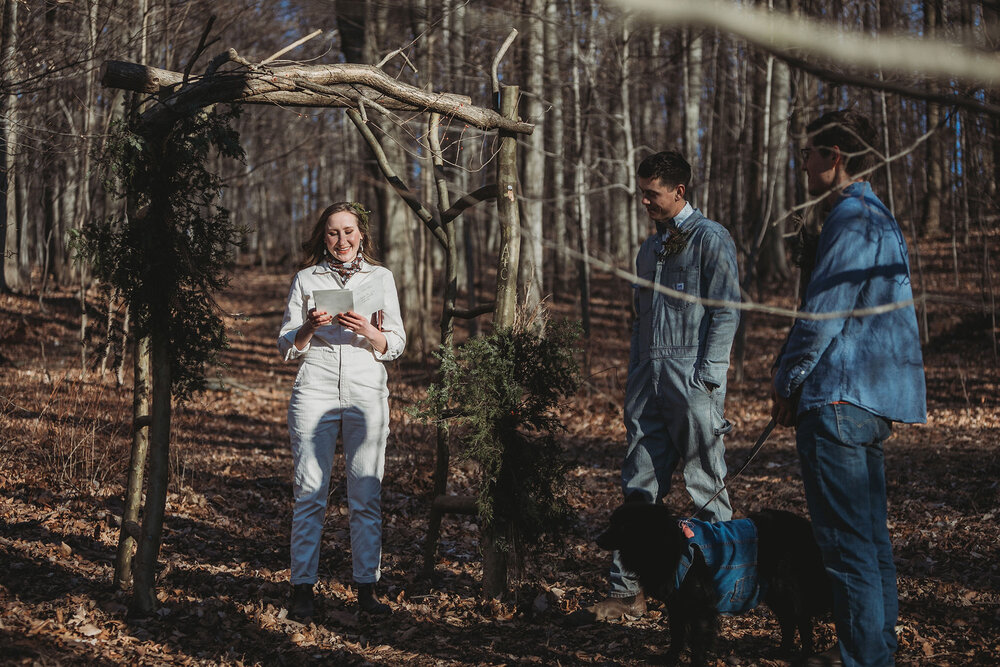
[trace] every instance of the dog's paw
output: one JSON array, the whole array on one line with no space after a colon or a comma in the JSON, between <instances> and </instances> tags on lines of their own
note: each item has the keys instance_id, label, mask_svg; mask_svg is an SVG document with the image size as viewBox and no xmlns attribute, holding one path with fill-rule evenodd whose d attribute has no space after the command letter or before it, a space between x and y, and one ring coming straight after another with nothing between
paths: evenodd
<instances>
[{"instance_id":1,"label":"dog's paw","mask_svg":"<svg viewBox=\"0 0 1000 667\"><path fill-rule=\"evenodd\" d=\"M797 648L794 643L790 646L786 646L783 642L781 645L771 645L762 649L761 656L769 660L779 660L783 662L790 661L801 656L801 652Z\"/></svg>"}]
</instances>

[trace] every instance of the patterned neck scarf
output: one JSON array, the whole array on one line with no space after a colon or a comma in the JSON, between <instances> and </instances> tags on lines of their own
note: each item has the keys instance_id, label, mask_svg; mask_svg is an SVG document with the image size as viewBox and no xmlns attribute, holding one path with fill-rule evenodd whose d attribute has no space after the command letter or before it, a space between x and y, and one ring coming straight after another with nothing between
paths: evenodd
<instances>
[{"instance_id":1,"label":"patterned neck scarf","mask_svg":"<svg viewBox=\"0 0 1000 667\"><path fill-rule=\"evenodd\" d=\"M362 268L362 258L360 252L351 262L341 263L329 258L328 263L331 269L338 274L341 278L345 282Z\"/></svg>"}]
</instances>

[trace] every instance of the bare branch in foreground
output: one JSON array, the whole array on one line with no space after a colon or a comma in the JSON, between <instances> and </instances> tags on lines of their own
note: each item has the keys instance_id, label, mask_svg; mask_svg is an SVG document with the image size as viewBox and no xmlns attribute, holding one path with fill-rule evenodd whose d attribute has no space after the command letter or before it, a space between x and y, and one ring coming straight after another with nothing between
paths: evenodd
<instances>
[{"instance_id":1,"label":"bare branch in foreground","mask_svg":"<svg viewBox=\"0 0 1000 667\"><path fill-rule=\"evenodd\" d=\"M790 66L808 73L827 82L894 93L912 99L919 99L1000 118L1000 106L976 99L968 94L964 95L935 92L924 88L918 88L880 79L875 79L837 71L781 51L772 51L775 56Z\"/></svg>"},{"instance_id":2,"label":"bare branch in foreground","mask_svg":"<svg viewBox=\"0 0 1000 667\"><path fill-rule=\"evenodd\" d=\"M747 301L738 302L704 298L682 292L643 278L634 273L619 268L610 263L589 255L585 255L563 244L556 244L544 239L537 240L545 246L583 261L611 274L629 281L633 285L650 288L655 291L686 302L699 303L705 306L731 308L743 311L754 311L793 319L812 320L825 320L867 316L889 312L930 300L929 295L924 294L909 300L891 303L873 307L840 311L816 313L790 309ZM529 236L528 230L522 230L522 235Z\"/></svg>"},{"instance_id":3,"label":"bare branch in foreground","mask_svg":"<svg viewBox=\"0 0 1000 667\"><path fill-rule=\"evenodd\" d=\"M880 69L906 73L918 73L924 76L944 81L962 80L968 83L995 86L1000 83L1000 58L962 45L924 37L918 38L905 34L881 34L876 37L849 31L838 25L720 0L613 0L617 5L670 25L685 24L712 27L734 34L771 52L794 51L796 56L815 56L844 65L875 71Z\"/></svg>"}]
</instances>

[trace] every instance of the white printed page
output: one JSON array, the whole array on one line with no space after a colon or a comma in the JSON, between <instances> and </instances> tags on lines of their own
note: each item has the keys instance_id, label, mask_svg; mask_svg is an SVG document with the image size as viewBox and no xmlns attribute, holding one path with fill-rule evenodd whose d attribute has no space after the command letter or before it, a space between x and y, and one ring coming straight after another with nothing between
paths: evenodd
<instances>
[{"instance_id":1,"label":"white printed page","mask_svg":"<svg viewBox=\"0 0 1000 667\"><path fill-rule=\"evenodd\" d=\"M355 305L354 296L352 290L346 289L341 290L335 289L329 289L327 290L315 290L312 295L313 297L313 302L310 307L314 307L318 310L325 311L330 314L335 316L341 313L355 310Z\"/></svg>"},{"instance_id":2,"label":"white printed page","mask_svg":"<svg viewBox=\"0 0 1000 667\"><path fill-rule=\"evenodd\" d=\"M384 296L382 288L381 281L375 280L369 280L353 291L354 297L354 310L360 315L369 317L377 311L383 309L384 305Z\"/></svg>"}]
</instances>

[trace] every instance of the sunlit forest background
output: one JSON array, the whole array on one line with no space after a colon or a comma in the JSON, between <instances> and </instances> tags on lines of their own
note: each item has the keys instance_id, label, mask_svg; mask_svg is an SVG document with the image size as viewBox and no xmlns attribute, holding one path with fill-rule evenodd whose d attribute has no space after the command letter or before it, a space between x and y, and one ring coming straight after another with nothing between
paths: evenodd
<instances>
[{"instance_id":1,"label":"sunlit forest background","mask_svg":"<svg viewBox=\"0 0 1000 667\"><path fill-rule=\"evenodd\" d=\"M693 166L690 201L729 230L737 245L745 304L728 380L726 462L735 471L768 421L770 366L793 319L810 246L823 216L808 195L800 158L809 120L847 106L868 114L879 128L879 167L867 177L899 222L907 241L928 387L928 424L898 427L885 448L891 528L900 588L899 665L996 665L1000 654L1000 539L995 528L1000 496L997 265L1000 258L1000 6L993 0L774 0L763 2L716 0L284 0L0 0L0 624L0 664L416 664L650 664L666 651L665 609L653 601L641 621L570 628L565 618L603 593L609 556L593 540L619 501L633 255L650 228L634 182L638 162L659 150L680 150ZM211 154L205 167L221 179L209 210L227 209L239 232L212 273L232 280L204 297L229 342L201 369L205 386L180 398L166 390L150 418L141 360L150 358L120 284L102 284L104 255L84 252L86 231L104 219L120 225L156 217L114 191L124 176L109 171L111 146L180 87L195 88L220 61L226 71L268 76L274 69L353 63L376 67L391 80L491 110L495 83L519 88L518 114L534 131L515 134L517 191L473 205L455 220L458 310L483 315L455 322L455 341L492 333L507 200L515 202L520 224L518 303L582 324L583 336L571 351L582 372L582 386L553 410L571 521L536 542L501 598L485 595L484 519L474 513L448 513L432 540L431 507L443 492L435 468L443 461L450 499L474 499L484 483L482 467L462 455L461 431L444 435L412 413L436 381L449 260L434 229L399 194L432 208L441 203L497 184L502 134L444 113L439 132L429 129L428 113L354 104L378 146L378 154L344 109L275 102L216 105L218 115L235 108L243 161ZM372 209L373 235L399 289L409 341L405 357L388 365L392 416L383 489L384 541L382 592L394 614L373 624L355 615L342 463L335 464L321 557L315 624L287 619L292 482L285 409L297 366L282 361L274 348L288 286L315 218L330 202L347 199ZM766 506L806 513L792 430L778 428L744 475L726 482L738 516ZM783 666L771 615L759 610L723 620L715 665ZM162 542L145 563L145 589L120 574L139 532L127 489L149 498L163 500ZM156 414L166 414L156 494L133 457ZM145 74L151 93L106 86L108 72L124 62ZM683 512L690 500L677 482L665 502ZM833 624L820 620L816 647L833 645ZM137 589L150 591L149 615L134 614Z\"/></svg>"},{"instance_id":2,"label":"sunlit forest background","mask_svg":"<svg viewBox=\"0 0 1000 667\"><path fill-rule=\"evenodd\" d=\"M215 54L230 49L257 63L316 30L322 32L269 64L379 63L390 76L428 90L466 95L478 106L492 106L491 62L512 27L520 32L499 68L500 82L521 87L520 116L536 128L518 139L522 228L522 284L553 299L579 300L579 257L559 250L582 251L615 267L628 268L638 244L648 231L635 189L634 168L648 153L679 149L695 168L690 200L729 228L737 242L748 295L758 300L791 275L785 247L800 225L811 223L799 157L806 123L824 111L851 106L869 114L883 130L885 167L870 176L913 243L914 271L920 271L920 239L951 237L955 263L978 262L984 291L993 300L988 232L997 226L997 183L1000 166L1000 117L996 91L966 80L843 64L799 50L773 53L716 27L665 22L629 13L628 4L575 0L399 2L305 0L285 3L136 1L6 2L3 16L2 93L6 231L3 242L4 289L35 293L66 285L90 287L89 267L74 260L73 231L122 205L105 193L99 161L111 123L150 100L101 85L101 67L106 60L121 60L197 75ZM430 307L442 254L430 234L377 173L371 152L341 109L294 108L247 104L238 124L247 161L216 165L225 182L221 200L245 230L245 250L233 250L235 263L287 267L299 261L304 232L330 200L357 199L373 209L384 258L397 277L405 311L415 323L412 351L424 355L437 341ZM773 10L822 21L832 43L838 31L861 36L898 35L964 45L964 56L995 52L999 10L990 2L822 2L777 0ZM448 184L456 197L495 180L497 134L445 119L443 146ZM411 189L431 193L426 121L420 114L369 113L388 158ZM494 206L477 206L458 221L460 293L471 303L494 260L498 239ZM216 17L207 44L199 44L210 16Z\"/></svg>"}]
</instances>

